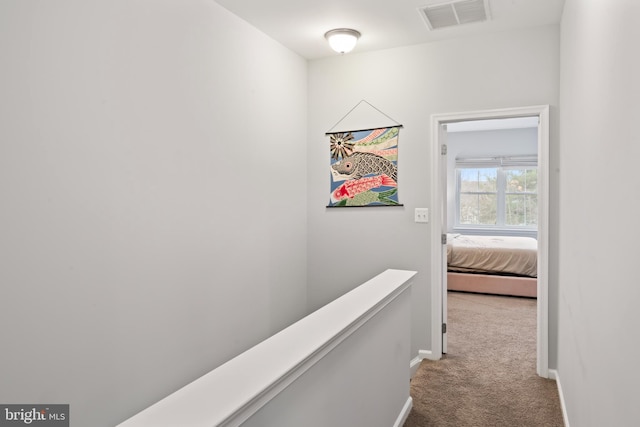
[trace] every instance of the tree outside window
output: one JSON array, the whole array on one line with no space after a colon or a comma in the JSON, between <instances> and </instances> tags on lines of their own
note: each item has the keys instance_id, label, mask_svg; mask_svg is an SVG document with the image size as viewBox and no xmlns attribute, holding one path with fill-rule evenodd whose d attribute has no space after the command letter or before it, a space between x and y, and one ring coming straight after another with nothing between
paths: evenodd
<instances>
[{"instance_id":1,"label":"tree outside window","mask_svg":"<svg viewBox=\"0 0 640 427\"><path fill-rule=\"evenodd\" d=\"M473 169L460 169L460 223L477 225L481 224L488 225L497 225L497 197L498 193L497 180L497 168L473 168Z\"/></svg>"},{"instance_id":2,"label":"tree outside window","mask_svg":"<svg viewBox=\"0 0 640 427\"><path fill-rule=\"evenodd\" d=\"M506 184L505 195L505 225L512 226L537 226L537 168L529 168L527 169L508 169L504 171Z\"/></svg>"}]
</instances>

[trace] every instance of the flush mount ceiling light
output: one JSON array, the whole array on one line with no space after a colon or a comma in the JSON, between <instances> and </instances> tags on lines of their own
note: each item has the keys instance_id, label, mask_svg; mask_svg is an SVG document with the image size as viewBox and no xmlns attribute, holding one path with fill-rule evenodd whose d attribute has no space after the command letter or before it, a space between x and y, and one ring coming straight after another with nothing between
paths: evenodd
<instances>
[{"instance_id":1,"label":"flush mount ceiling light","mask_svg":"<svg viewBox=\"0 0 640 427\"><path fill-rule=\"evenodd\" d=\"M361 36L360 32L352 29L341 28L331 30L325 33L325 37L328 41L332 49L337 52L342 54L350 52L355 46L359 37Z\"/></svg>"}]
</instances>

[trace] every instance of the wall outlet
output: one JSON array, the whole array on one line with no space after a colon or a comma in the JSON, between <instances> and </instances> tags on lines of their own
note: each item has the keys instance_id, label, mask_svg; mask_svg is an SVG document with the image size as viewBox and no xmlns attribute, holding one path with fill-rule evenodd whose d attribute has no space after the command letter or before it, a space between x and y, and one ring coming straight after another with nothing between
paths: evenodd
<instances>
[{"instance_id":1,"label":"wall outlet","mask_svg":"<svg viewBox=\"0 0 640 427\"><path fill-rule=\"evenodd\" d=\"M418 223L428 223L429 221L429 209L427 208L415 208L415 222Z\"/></svg>"}]
</instances>

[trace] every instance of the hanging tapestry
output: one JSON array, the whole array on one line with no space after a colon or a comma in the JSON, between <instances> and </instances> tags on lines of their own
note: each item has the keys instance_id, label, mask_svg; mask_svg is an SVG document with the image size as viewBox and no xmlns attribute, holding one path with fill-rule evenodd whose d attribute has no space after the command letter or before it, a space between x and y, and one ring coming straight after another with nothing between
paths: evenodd
<instances>
[{"instance_id":1,"label":"hanging tapestry","mask_svg":"<svg viewBox=\"0 0 640 427\"><path fill-rule=\"evenodd\" d=\"M367 130L333 133L329 133L331 158L330 163L331 182L329 207L364 206L382 206L399 205L397 190L397 174L398 138L400 126Z\"/></svg>"}]
</instances>

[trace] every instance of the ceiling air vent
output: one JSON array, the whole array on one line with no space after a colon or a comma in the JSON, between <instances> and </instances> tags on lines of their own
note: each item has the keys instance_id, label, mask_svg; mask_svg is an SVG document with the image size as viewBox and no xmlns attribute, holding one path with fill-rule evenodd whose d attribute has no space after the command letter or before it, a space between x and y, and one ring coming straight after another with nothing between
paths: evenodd
<instances>
[{"instance_id":1,"label":"ceiling air vent","mask_svg":"<svg viewBox=\"0 0 640 427\"><path fill-rule=\"evenodd\" d=\"M488 0L455 0L447 2L423 7L418 9L430 30L477 22L481 22L490 19Z\"/></svg>"}]
</instances>

